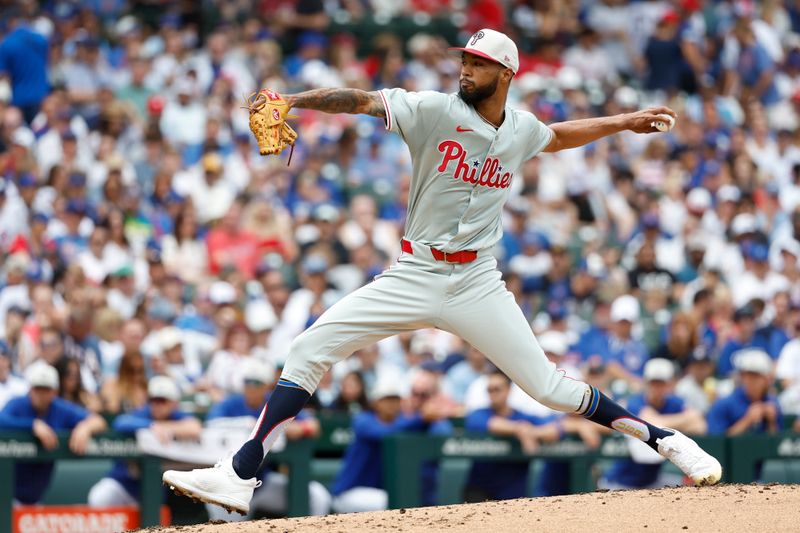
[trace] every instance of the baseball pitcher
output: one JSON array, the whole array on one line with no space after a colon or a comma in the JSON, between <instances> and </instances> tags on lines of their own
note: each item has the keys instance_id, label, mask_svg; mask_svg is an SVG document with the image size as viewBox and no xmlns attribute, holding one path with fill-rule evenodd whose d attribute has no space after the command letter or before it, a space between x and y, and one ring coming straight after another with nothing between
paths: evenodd
<instances>
[{"instance_id":1,"label":"baseball pitcher","mask_svg":"<svg viewBox=\"0 0 800 533\"><path fill-rule=\"evenodd\" d=\"M262 153L278 153L297 138L284 121L291 107L334 113L366 114L383 119L387 129L401 136L409 148L414 165L401 258L372 282L341 299L292 342L282 376L249 437L237 452L211 468L165 472L162 481L178 493L247 514L260 464L284 426L298 414L329 367L362 347L403 331L434 327L451 332L477 348L530 395L543 404L560 411L581 414L588 419L643 441L674 463L698 485L718 483L722 473L720 463L682 433L654 426L630 413L593 387L565 376L545 356L511 293L507 291L490 250L502 235L501 214L514 175L525 161L543 151L552 152L577 147L625 130L643 134L657 132L673 125L675 113L664 106L616 116L570 121L547 126L530 113L508 108L505 100L519 65L517 47L508 36L488 28L471 35L465 47L451 49L461 55L460 89L457 95L392 89L370 92L354 89L320 89L284 96L265 89L251 100L251 124Z\"/></svg>"}]
</instances>

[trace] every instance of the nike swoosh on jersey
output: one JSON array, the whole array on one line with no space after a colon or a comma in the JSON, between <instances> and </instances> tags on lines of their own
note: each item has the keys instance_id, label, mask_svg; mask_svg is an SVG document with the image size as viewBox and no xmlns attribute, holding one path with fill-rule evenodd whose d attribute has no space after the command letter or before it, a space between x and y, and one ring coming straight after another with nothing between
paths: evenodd
<instances>
[{"instance_id":1,"label":"nike swoosh on jersey","mask_svg":"<svg viewBox=\"0 0 800 533\"><path fill-rule=\"evenodd\" d=\"M460 133L463 132L470 132L475 131L472 129L464 128L460 126L456 126L456 131Z\"/></svg>"}]
</instances>

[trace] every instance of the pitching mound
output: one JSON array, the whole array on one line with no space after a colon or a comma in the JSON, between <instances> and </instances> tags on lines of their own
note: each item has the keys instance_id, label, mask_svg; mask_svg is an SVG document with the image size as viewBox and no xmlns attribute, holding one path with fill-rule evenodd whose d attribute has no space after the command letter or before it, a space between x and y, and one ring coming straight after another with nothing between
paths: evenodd
<instances>
[{"instance_id":1,"label":"pitching mound","mask_svg":"<svg viewBox=\"0 0 800 533\"><path fill-rule=\"evenodd\" d=\"M800 485L723 485L703 488L687 487L637 491L593 493L568 496L398 510L372 513L334 515L326 517L271 520L165 528L149 528L143 531L166 533L302 533L318 533L393 532L426 533L438 531L471 533L588 531L594 532L650 531L655 532L734 532L777 532L800 531Z\"/></svg>"}]
</instances>

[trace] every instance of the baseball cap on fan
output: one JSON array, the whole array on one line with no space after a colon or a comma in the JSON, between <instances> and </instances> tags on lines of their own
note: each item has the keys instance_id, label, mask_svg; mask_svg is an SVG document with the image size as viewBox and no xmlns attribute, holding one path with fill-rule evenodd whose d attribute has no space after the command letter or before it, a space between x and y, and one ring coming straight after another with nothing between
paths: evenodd
<instances>
[{"instance_id":1,"label":"baseball cap on fan","mask_svg":"<svg viewBox=\"0 0 800 533\"><path fill-rule=\"evenodd\" d=\"M55 390L59 389L59 378L56 369L52 366L46 363L40 361L32 364L28 367L25 373L25 377L28 384L32 388L46 388Z\"/></svg>"},{"instance_id":2,"label":"baseball cap on fan","mask_svg":"<svg viewBox=\"0 0 800 533\"><path fill-rule=\"evenodd\" d=\"M669 360L662 358L655 358L647 361L643 369L643 376L646 381L662 381L666 382L673 379L675 372L674 364Z\"/></svg>"},{"instance_id":3,"label":"baseball cap on fan","mask_svg":"<svg viewBox=\"0 0 800 533\"><path fill-rule=\"evenodd\" d=\"M500 32L490 29L481 29L472 35L468 40L466 46L462 47L452 47L447 50L451 52L467 52L493 61L511 69L516 74L519 68L519 59L517 47L513 41L506 35Z\"/></svg>"},{"instance_id":4,"label":"baseball cap on fan","mask_svg":"<svg viewBox=\"0 0 800 533\"><path fill-rule=\"evenodd\" d=\"M177 384L170 378L166 376L155 376L148 381L148 398L153 399L164 399L172 401L176 401L180 400L181 394Z\"/></svg>"}]
</instances>

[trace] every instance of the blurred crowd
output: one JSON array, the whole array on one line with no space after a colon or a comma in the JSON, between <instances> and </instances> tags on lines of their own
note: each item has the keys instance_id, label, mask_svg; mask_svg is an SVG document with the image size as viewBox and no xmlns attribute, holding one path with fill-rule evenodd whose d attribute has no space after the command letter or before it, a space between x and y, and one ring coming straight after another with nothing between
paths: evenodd
<instances>
[{"instance_id":1,"label":"blurred crowd","mask_svg":"<svg viewBox=\"0 0 800 533\"><path fill-rule=\"evenodd\" d=\"M247 387L272 384L284 361L290 341L342 296L366 283L399 256L410 176L410 157L401 140L374 118L296 110L299 138L293 159L259 157L242 99L263 86L289 93L317 87L457 91L459 65L446 51L482 26L504 30L520 45L521 69L511 86L510 105L530 110L546 123L633 111L652 104L667 104L678 112L677 126L667 134L641 135L626 132L575 150L537 156L515 174L505 214L505 235L494 250L506 281L550 359L567 372L639 407L670 416L692 410L676 423L697 432L778 431L783 415L800 414L800 135L800 8L786 1L627 0L410 0L110 1L24 0L5 5L0 30L0 340L0 407L29 390L46 389L89 413L141 414L145 421L122 420L125 429L152 423L151 400L164 400L187 417L239 397L237 416L257 412L267 390ZM368 414L391 421L400 414L373 412L377 400L403 398L399 411L423 413L426 432L431 422L503 407L491 396L505 385L477 351L441 331L427 330L391 338L361 351L329 372L309 405L312 410ZM507 404L526 421L511 431L529 446L573 431L592 443L597 437L570 419L566 427L512 386ZM160 436L194 435L198 428L165 412L157 415L172 423ZM456 43L431 30L434 23L451 27ZM491 431L485 411L470 428ZM306 423L294 436L312 436L320 428ZM477 498L492 494L489 488L473 488ZM41 363L57 368L57 384ZM426 390L414 405L419 379ZM94 418L84 433L102 429ZM526 425L556 428L530 433ZM353 487L344 480L337 498ZM655 381L668 389L652 394Z\"/></svg>"}]
</instances>

